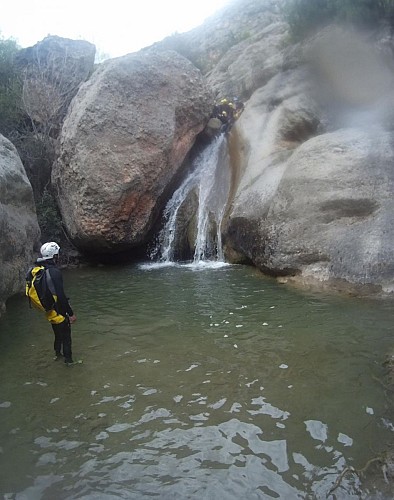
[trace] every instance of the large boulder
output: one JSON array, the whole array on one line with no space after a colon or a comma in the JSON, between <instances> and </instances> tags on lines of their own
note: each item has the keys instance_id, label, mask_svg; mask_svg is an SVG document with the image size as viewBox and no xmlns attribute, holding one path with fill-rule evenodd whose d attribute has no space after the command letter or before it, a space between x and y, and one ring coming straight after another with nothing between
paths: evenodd
<instances>
[{"instance_id":1,"label":"large boulder","mask_svg":"<svg viewBox=\"0 0 394 500\"><path fill-rule=\"evenodd\" d=\"M14 146L7 139L0 135L0 256L2 265L0 271L0 315L4 309L6 300L13 295L22 291L28 266L32 262L34 250L38 250L40 233L34 203L32 189L20 159Z\"/></svg>"},{"instance_id":2,"label":"large boulder","mask_svg":"<svg viewBox=\"0 0 394 500\"><path fill-rule=\"evenodd\" d=\"M159 212L163 207L164 200L196 138L208 121L213 103L213 98L200 72L187 59L172 51L156 51L152 49L106 61L81 88L71 105L61 133L59 157L53 168L52 180L58 192L58 199L64 222L71 238L77 247L91 253L107 253L124 251L144 243Z\"/></svg>"}]
</instances>

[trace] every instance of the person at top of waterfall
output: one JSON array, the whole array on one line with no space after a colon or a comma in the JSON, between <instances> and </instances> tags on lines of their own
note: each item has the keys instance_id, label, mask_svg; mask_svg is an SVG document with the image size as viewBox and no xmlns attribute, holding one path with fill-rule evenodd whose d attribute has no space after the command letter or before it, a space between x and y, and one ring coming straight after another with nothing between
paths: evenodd
<instances>
[{"instance_id":1,"label":"person at top of waterfall","mask_svg":"<svg viewBox=\"0 0 394 500\"><path fill-rule=\"evenodd\" d=\"M230 101L226 98L223 98L215 105L214 110L214 116L220 119L220 120L223 124L227 124L232 119L235 109L235 104Z\"/></svg>"},{"instance_id":2,"label":"person at top of waterfall","mask_svg":"<svg viewBox=\"0 0 394 500\"><path fill-rule=\"evenodd\" d=\"M71 324L76 321L76 317L65 294L63 283L62 271L57 267L59 256L60 246L55 242L47 242L42 245L40 249L41 256L36 261L35 266L42 266L48 271L53 287L51 291L55 299L56 304L56 308L46 312L46 318L51 324L55 336L54 343L55 359L59 359L64 356L64 362L68 365L73 365L71 330Z\"/></svg>"},{"instance_id":3,"label":"person at top of waterfall","mask_svg":"<svg viewBox=\"0 0 394 500\"><path fill-rule=\"evenodd\" d=\"M244 103L240 102L238 98L234 98L232 102L226 98L222 98L214 107L213 116L217 118L222 122L223 126L223 131L228 131L236 120L238 119L244 108Z\"/></svg>"}]
</instances>

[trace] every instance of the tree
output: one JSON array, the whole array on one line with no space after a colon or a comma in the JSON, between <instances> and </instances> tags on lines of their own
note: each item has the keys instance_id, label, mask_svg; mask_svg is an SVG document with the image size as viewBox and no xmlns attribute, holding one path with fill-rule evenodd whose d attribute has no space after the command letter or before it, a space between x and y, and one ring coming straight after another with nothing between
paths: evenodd
<instances>
[{"instance_id":1,"label":"tree","mask_svg":"<svg viewBox=\"0 0 394 500\"><path fill-rule=\"evenodd\" d=\"M24 50L19 53L16 59L21 81L21 106L27 119L20 126L14 142L23 162L34 191L37 202L39 202L46 188L50 186L51 169L56 156L57 143L63 121L70 103L90 69L83 53L81 58L80 53L71 45L75 42L66 40L56 37L49 37L33 47ZM92 65L94 60L93 52L91 56Z\"/></svg>"},{"instance_id":2,"label":"tree","mask_svg":"<svg viewBox=\"0 0 394 500\"><path fill-rule=\"evenodd\" d=\"M57 138L65 115L72 99L77 92L81 81L73 76L77 74L76 62L68 57L67 53L60 54L36 51L33 58L23 70L22 103L23 108L30 120L33 131L47 137Z\"/></svg>"},{"instance_id":3,"label":"tree","mask_svg":"<svg viewBox=\"0 0 394 500\"><path fill-rule=\"evenodd\" d=\"M12 141L14 133L23 117L23 113L21 109L21 98L22 86L15 64L15 58L19 48L16 42L11 39L0 38L0 133Z\"/></svg>"},{"instance_id":4,"label":"tree","mask_svg":"<svg viewBox=\"0 0 394 500\"><path fill-rule=\"evenodd\" d=\"M81 83L88 78L93 68L95 51L94 45L84 41L76 41L55 37L48 37L33 47L20 50L15 41L0 39L0 133L12 141L17 149L33 189L41 232L47 238L57 238L63 243L65 237L57 204L51 188L51 169L56 156L57 143L64 118L71 100L77 92Z\"/></svg>"}]
</instances>

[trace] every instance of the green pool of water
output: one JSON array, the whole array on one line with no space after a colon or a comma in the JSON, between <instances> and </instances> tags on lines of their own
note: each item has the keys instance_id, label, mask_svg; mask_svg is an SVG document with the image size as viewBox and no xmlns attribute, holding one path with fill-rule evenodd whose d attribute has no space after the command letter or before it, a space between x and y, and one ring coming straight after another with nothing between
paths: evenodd
<instances>
[{"instance_id":1,"label":"green pool of water","mask_svg":"<svg viewBox=\"0 0 394 500\"><path fill-rule=\"evenodd\" d=\"M20 297L8 301L8 312L0 321L0 494L6 499L139 499L146 496L169 499L206 499L325 498L342 471L349 465L359 469L393 443L393 427L384 384L384 358L394 348L392 303L301 293L260 275L255 269L239 266L197 268L132 265L121 267L87 268L64 272L65 286L79 320L73 328L73 355L84 363L70 368L53 359L53 335L49 324ZM390 498L390 489L373 464L366 475L346 474L335 492L336 498Z\"/></svg>"}]
</instances>

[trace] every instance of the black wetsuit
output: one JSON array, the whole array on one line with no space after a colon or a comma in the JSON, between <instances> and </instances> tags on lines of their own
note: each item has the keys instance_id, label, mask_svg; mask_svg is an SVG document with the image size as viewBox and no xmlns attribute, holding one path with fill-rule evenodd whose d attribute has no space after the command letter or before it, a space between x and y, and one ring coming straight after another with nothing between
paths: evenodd
<instances>
[{"instance_id":1,"label":"black wetsuit","mask_svg":"<svg viewBox=\"0 0 394 500\"><path fill-rule=\"evenodd\" d=\"M53 259L38 261L36 265L41 265L48 269L53 285L54 290L50 290L57 296L56 307L56 314L54 319L47 318L50 322L55 335L54 348L56 356L64 356L64 360L67 364L72 362L72 351L71 328L69 317L74 315L73 311L65 294L64 290L62 273L55 263Z\"/></svg>"}]
</instances>

